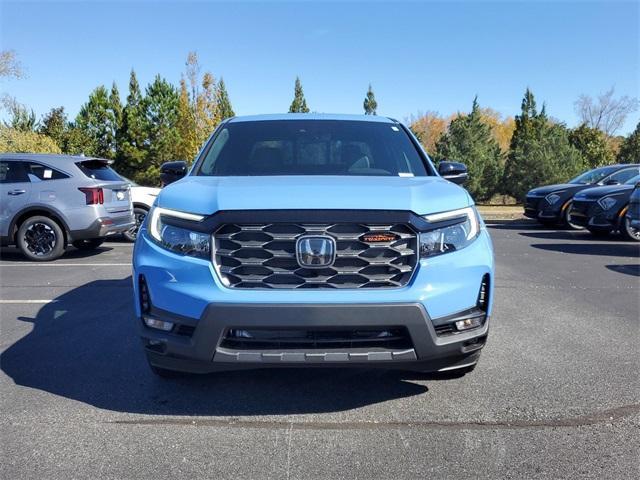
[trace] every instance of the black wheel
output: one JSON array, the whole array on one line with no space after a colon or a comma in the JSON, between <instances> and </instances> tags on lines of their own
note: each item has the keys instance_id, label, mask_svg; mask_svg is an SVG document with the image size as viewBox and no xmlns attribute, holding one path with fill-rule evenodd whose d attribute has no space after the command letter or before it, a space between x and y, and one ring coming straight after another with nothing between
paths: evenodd
<instances>
[{"instance_id":1,"label":"black wheel","mask_svg":"<svg viewBox=\"0 0 640 480\"><path fill-rule=\"evenodd\" d=\"M148 212L148 210L142 207L134 207L134 214L136 225L126 232L123 233L123 235L128 241L135 242L140 227L144 221Z\"/></svg>"},{"instance_id":2,"label":"black wheel","mask_svg":"<svg viewBox=\"0 0 640 480\"><path fill-rule=\"evenodd\" d=\"M21 224L18 230L16 238L16 244L24 256L31 260L38 261L49 261L57 259L63 254L65 245L64 235L62 229L53 219L43 216L35 216L27 219Z\"/></svg>"},{"instance_id":3,"label":"black wheel","mask_svg":"<svg viewBox=\"0 0 640 480\"><path fill-rule=\"evenodd\" d=\"M566 228L573 230L582 230L585 228L581 226L571 222L570 211L572 206L572 202L569 202L566 206L563 215L563 223Z\"/></svg>"},{"instance_id":4,"label":"black wheel","mask_svg":"<svg viewBox=\"0 0 640 480\"><path fill-rule=\"evenodd\" d=\"M621 222L620 231L623 236L628 240L634 241L636 242L640 242L640 229L635 228L630 225L630 219L625 216Z\"/></svg>"},{"instance_id":5,"label":"black wheel","mask_svg":"<svg viewBox=\"0 0 640 480\"><path fill-rule=\"evenodd\" d=\"M80 240L72 242L72 244L76 249L87 251L96 249L104 243L104 239L100 238L92 239Z\"/></svg>"},{"instance_id":6,"label":"black wheel","mask_svg":"<svg viewBox=\"0 0 640 480\"><path fill-rule=\"evenodd\" d=\"M607 237L611 234L610 230L594 227L587 227L587 229L593 236L600 237Z\"/></svg>"}]
</instances>

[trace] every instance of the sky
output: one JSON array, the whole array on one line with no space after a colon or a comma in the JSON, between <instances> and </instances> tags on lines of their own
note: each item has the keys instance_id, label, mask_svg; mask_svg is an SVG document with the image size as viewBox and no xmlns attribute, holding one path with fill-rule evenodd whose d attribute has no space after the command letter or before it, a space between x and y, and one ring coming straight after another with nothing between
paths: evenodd
<instances>
[{"instance_id":1,"label":"sky","mask_svg":"<svg viewBox=\"0 0 640 480\"><path fill-rule=\"evenodd\" d=\"M39 117L53 107L63 106L72 119L95 86L116 82L124 101L132 67L144 86L158 73L178 85L188 51L197 51L202 68L224 78L236 115L286 112L292 100L295 76L299 76L311 111L334 113L362 113L364 96L370 82L378 102L378 114L404 120L420 112L435 111L444 115L469 110L476 94L480 103L507 115L517 115L525 88L531 88L539 103L545 102L548 114L572 127L579 123L572 104L580 94L596 96L614 86L618 95L640 96L640 1L584 1L312 2L215 2L125 1L41 2L0 0L0 49L15 49L26 71L26 79L5 81L0 88L34 110ZM628 134L640 120L640 111L631 115L619 133Z\"/></svg>"}]
</instances>

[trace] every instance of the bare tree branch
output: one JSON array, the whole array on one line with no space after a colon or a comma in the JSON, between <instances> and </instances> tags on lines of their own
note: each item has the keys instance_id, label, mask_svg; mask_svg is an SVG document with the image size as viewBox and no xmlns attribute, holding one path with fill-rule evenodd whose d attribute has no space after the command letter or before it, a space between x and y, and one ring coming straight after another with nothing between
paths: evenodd
<instances>
[{"instance_id":1,"label":"bare tree branch","mask_svg":"<svg viewBox=\"0 0 640 480\"><path fill-rule=\"evenodd\" d=\"M24 77L24 70L20 62L18 61L16 53L14 50L2 50L0 53L0 78L14 78L18 79Z\"/></svg>"},{"instance_id":2,"label":"bare tree branch","mask_svg":"<svg viewBox=\"0 0 640 480\"><path fill-rule=\"evenodd\" d=\"M611 87L608 91L599 95L596 100L587 95L580 95L574 104L576 114L580 117L581 122L592 128L599 129L609 136L613 136L623 125L628 115L637 110L639 103L637 99L629 96L623 96L618 98L614 98L615 88Z\"/></svg>"}]
</instances>

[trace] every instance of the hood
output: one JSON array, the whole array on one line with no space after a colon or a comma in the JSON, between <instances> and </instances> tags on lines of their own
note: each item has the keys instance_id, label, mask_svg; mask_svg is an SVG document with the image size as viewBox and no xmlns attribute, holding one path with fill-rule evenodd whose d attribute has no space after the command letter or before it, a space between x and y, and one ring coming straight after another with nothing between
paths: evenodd
<instances>
[{"instance_id":1,"label":"hood","mask_svg":"<svg viewBox=\"0 0 640 480\"><path fill-rule=\"evenodd\" d=\"M554 192L563 191L567 191L576 192L590 187L590 185L574 184L556 184L536 188L529 191L527 195L545 196Z\"/></svg>"},{"instance_id":2,"label":"hood","mask_svg":"<svg viewBox=\"0 0 640 480\"><path fill-rule=\"evenodd\" d=\"M634 185L626 185L618 185L604 186L594 187L586 189L581 192L574 197L577 200L596 200L603 197L610 195L620 194L627 193L630 195L634 188Z\"/></svg>"},{"instance_id":3,"label":"hood","mask_svg":"<svg viewBox=\"0 0 640 480\"><path fill-rule=\"evenodd\" d=\"M206 215L225 210L313 209L356 209L379 210L403 210L422 215L466 207L473 203L464 189L437 176L423 177L304 176L268 176L226 177L188 176L162 189L158 199L158 205L165 208Z\"/></svg>"}]
</instances>

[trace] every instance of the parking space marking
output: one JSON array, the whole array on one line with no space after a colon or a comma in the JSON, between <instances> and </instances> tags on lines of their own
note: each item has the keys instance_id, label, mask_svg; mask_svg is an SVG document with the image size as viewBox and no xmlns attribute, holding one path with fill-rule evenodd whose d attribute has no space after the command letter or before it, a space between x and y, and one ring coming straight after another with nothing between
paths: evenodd
<instances>
[{"instance_id":1,"label":"parking space marking","mask_svg":"<svg viewBox=\"0 0 640 480\"><path fill-rule=\"evenodd\" d=\"M0 266L4 267L9 266L42 266L53 267L57 266L59 267L82 266L86 267L105 266L131 266L133 263L45 263L23 262L1 262Z\"/></svg>"},{"instance_id":2,"label":"parking space marking","mask_svg":"<svg viewBox=\"0 0 640 480\"><path fill-rule=\"evenodd\" d=\"M0 304L45 304L58 302L58 300L52 299L32 299L30 300L0 300Z\"/></svg>"}]
</instances>

